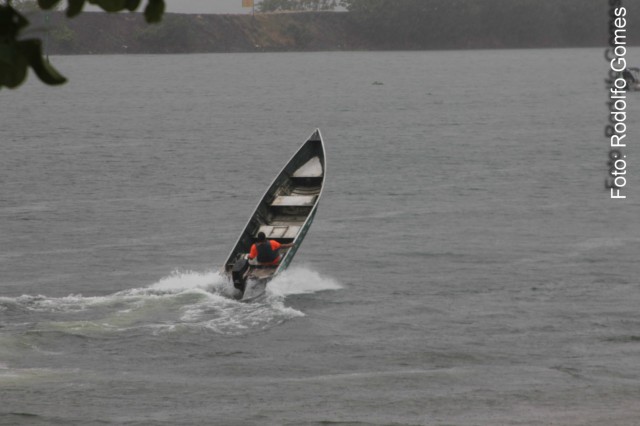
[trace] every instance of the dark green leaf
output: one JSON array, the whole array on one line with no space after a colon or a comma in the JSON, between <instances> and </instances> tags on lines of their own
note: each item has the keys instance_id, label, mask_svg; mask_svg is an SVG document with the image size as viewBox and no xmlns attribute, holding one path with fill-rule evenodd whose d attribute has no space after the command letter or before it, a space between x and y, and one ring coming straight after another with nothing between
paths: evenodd
<instances>
[{"instance_id":1,"label":"dark green leaf","mask_svg":"<svg viewBox=\"0 0 640 426\"><path fill-rule=\"evenodd\" d=\"M0 5L0 38L6 38L10 40L14 40L21 29L27 26L29 22L26 18L12 7L10 6L4 6Z\"/></svg>"},{"instance_id":2,"label":"dark green leaf","mask_svg":"<svg viewBox=\"0 0 640 426\"><path fill-rule=\"evenodd\" d=\"M0 43L0 66L6 65L11 66L15 62L17 54L17 50L15 41L13 42L6 42Z\"/></svg>"},{"instance_id":3,"label":"dark green leaf","mask_svg":"<svg viewBox=\"0 0 640 426\"><path fill-rule=\"evenodd\" d=\"M104 10L108 12L119 12L125 8L126 0L89 0L89 4L96 4Z\"/></svg>"},{"instance_id":4,"label":"dark green leaf","mask_svg":"<svg viewBox=\"0 0 640 426\"><path fill-rule=\"evenodd\" d=\"M38 4L41 9L43 9L47 10L52 8L57 5L60 1L61 0L38 0Z\"/></svg>"},{"instance_id":5,"label":"dark green leaf","mask_svg":"<svg viewBox=\"0 0 640 426\"><path fill-rule=\"evenodd\" d=\"M5 86L9 88L14 88L20 85L25 79L27 75L27 59L18 51L11 64L0 64L0 87Z\"/></svg>"},{"instance_id":6,"label":"dark green leaf","mask_svg":"<svg viewBox=\"0 0 640 426\"><path fill-rule=\"evenodd\" d=\"M126 0L126 4L125 8L130 11L135 11L139 6L141 2L141 0Z\"/></svg>"},{"instance_id":7,"label":"dark green leaf","mask_svg":"<svg viewBox=\"0 0 640 426\"><path fill-rule=\"evenodd\" d=\"M156 23L161 21L165 8L165 4L164 0L149 0L144 12L145 18L148 23Z\"/></svg>"},{"instance_id":8,"label":"dark green leaf","mask_svg":"<svg viewBox=\"0 0 640 426\"><path fill-rule=\"evenodd\" d=\"M14 64L11 76L12 76L12 80L6 82L7 87L14 88L18 86L23 83L27 76L27 60L21 54L18 58L16 63Z\"/></svg>"},{"instance_id":9,"label":"dark green leaf","mask_svg":"<svg viewBox=\"0 0 640 426\"><path fill-rule=\"evenodd\" d=\"M41 41L36 39L30 39L18 42L18 47L24 57L41 81L50 85L59 85L64 83L68 80L63 76L49 64L48 60L44 59L42 55L42 48Z\"/></svg>"},{"instance_id":10,"label":"dark green leaf","mask_svg":"<svg viewBox=\"0 0 640 426\"><path fill-rule=\"evenodd\" d=\"M68 0L68 7L66 11L66 15L69 17L73 17L76 16L81 13L85 2L85 0Z\"/></svg>"}]
</instances>

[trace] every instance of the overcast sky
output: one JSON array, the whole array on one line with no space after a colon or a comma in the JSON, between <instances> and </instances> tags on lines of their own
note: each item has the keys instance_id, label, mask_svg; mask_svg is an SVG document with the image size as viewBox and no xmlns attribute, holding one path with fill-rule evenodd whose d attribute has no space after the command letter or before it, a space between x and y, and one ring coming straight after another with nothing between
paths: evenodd
<instances>
[{"instance_id":1,"label":"overcast sky","mask_svg":"<svg viewBox=\"0 0 640 426\"><path fill-rule=\"evenodd\" d=\"M242 0L165 0L168 12L189 13L218 13L222 14L227 13L237 14L246 13L251 13L251 8L241 8ZM258 4L258 0L254 1Z\"/></svg>"}]
</instances>

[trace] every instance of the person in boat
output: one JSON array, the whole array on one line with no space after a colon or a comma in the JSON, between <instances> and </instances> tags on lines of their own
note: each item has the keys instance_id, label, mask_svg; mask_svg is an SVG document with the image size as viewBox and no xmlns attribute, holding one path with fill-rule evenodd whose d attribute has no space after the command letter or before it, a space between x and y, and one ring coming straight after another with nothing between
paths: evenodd
<instances>
[{"instance_id":1,"label":"person in boat","mask_svg":"<svg viewBox=\"0 0 640 426\"><path fill-rule=\"evenodd\" d=\"M266 236L264 232L259 232L258 234L256 243L252 245L248 257L250 265L278 265L282 257L279 252L279 249L293 247L293 244L282 244L274 240L267 240Z\"/></svg>"}]
</instances>

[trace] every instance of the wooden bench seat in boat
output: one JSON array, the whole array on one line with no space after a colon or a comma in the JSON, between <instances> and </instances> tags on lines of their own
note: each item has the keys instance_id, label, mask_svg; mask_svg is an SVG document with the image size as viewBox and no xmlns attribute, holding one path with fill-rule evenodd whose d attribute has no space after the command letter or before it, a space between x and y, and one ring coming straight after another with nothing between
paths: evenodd
<instances>
[{"instance_id":1,"label":"wooden bench seat in boat","mask_svg":"<svg viewBox=\"0 0 640 426\"><path fill-rule=\"evenodd\" d=\"M314 204L317 197L317 195L289 195L287 196L277 196L271 204L271 206L276 207L313 207Z\"/></svg>"},{"instance_id":2,"label":"wooden bench seat in boat","mask_svg":"<svg viewBox=\"0 0 640 426\"><path fill-rule=\"evenodd\" d=\"M264 232L267 239L294 239L298 233L301 227L300 225L263 225L259 228L258 232ZM256 235L257 238L257 232Z\"/></svg>"}]
</instances>

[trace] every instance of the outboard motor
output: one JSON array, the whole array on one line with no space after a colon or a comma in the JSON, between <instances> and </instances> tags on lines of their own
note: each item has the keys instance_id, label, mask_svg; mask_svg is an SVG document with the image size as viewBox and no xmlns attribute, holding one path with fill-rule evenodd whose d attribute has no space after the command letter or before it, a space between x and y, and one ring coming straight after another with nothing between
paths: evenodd
<instances>
[{"instance_id":1,"label":"outboard motor","mask_svg":"<svg viewBox=\"0 0 640 426\"><path fill-rule=\"evenodd\" d=\"M246 277L245 275L249 267L249 261L245 258L241 258L237 260L232 269L232 278L234 287L244 293L245 288L246 284Z\"/></svg>"}]
</instances>

